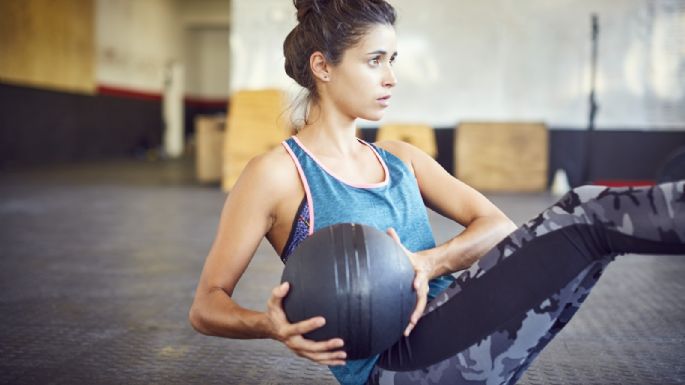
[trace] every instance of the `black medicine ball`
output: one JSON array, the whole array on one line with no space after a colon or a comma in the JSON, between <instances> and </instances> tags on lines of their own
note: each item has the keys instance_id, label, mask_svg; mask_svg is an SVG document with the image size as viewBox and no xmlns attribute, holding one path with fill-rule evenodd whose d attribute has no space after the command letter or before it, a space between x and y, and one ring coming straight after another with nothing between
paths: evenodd
<instances>
[{"instance_id":1,"label":"black medicine ball","mask_svg":"<svg viewBox=\"0 0 685 385\"><path fill-rule=\"evenodd\" d=\"M283 272L281 282L289 281L290 290L282 303L289 322L294 323L317 316L323 316L326 320L326 325L305 335L308 339L319 341L338 337L343 339L348 359L365 358L384 351L400 338L416 305L416 293L413 289L414 270L408 258L398 244L388 235L370 226L347 223L342 223L320 229L301 242L288 259Z\"/></svg>"}]
</instances>

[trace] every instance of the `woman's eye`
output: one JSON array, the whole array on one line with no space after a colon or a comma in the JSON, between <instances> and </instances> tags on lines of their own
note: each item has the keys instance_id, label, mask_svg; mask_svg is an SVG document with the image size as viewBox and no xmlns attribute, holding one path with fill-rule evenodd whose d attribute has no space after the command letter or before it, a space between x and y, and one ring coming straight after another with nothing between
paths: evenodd
<instances>
[{"instance_id":1,"label":"woman's eye","mask_svg":"<svg viewBox=\"0 0 685 385\"><path fill-rule=\"evenodd\" d=\"M370 64L374 65L375 66L380 65L381 61L381 59L382 58L378 57L370 60ZM395 61L395 58L391 58L389 61L389 65L393 65Z\"/></svg>"}]
</instances>

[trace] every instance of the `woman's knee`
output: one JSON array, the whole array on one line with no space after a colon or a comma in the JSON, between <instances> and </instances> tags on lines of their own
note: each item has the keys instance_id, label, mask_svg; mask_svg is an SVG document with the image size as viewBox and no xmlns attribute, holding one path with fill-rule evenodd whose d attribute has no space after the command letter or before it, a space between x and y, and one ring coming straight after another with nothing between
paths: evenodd
<instances>
[{"instance_id":1,"label":"woman's knee","mask_svg":"<svg viewBox=\"0 0 685 385\"><path fill-rule=\"evenodd\" d=\"M586 185L583 185L572 188L567 194L572 194L579 198L580 203L584 203L593 199L600 195L600 193L606 189L606 186Z\"/></svg>"}]
</instances>

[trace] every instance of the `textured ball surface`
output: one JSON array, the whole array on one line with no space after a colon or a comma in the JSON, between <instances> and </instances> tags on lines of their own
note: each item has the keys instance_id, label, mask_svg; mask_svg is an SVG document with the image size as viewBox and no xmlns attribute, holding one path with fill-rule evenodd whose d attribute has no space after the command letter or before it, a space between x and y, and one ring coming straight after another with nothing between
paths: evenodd
<instances>
[{"instance_id":1,"label":"textured ball surface","mask_svg":"<svg viewBox=\"0 0 685 385\"><path fill-rule=\"evenodd\" d=\"M302 241L288 259L280 282L290 282L290 289L282 304L289 322L294 323L317 316L325 317L326 325L307 334L305 338L319 341L339 337L344 340L348 359L365 358L384 351L400 338L416 303L416 294L412 287L414 273L411 263L399 245L388 235L370 226L346 223L342 223L321 229Z\"/></svg>"}]
</instances>

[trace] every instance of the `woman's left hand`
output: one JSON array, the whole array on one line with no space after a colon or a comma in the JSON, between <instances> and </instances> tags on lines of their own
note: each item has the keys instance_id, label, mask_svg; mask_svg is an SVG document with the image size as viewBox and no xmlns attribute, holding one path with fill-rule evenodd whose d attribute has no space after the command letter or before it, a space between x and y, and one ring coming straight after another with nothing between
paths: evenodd
<instances>
[{"instance_id":1,"label":"woman's left hand","mask_svg":"<svg viewBox=\"0 0 685 385\"><path fill-rule=\"evenodd\" d=\"M416 307L410 317L409 324L404 332L404 336L408 336L419 320L422 315L427 303L427 297L429 289L429 285L428 284L433 267L430 260L417 253L414 253L406 249L402 244L397 234L393 228L389 228L387 232L400 246L408 257L415 271L415 277L413 283L414 288L417 294L417 302Z\"/></svg>"}]
</instances>

